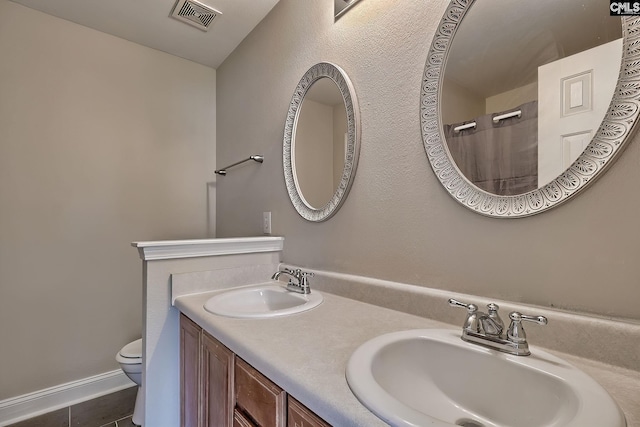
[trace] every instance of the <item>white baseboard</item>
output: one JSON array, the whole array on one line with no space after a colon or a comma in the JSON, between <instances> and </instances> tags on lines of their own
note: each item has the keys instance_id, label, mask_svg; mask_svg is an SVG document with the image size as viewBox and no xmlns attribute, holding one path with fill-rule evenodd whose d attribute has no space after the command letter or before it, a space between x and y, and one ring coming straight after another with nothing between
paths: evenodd
<instances>
[{"instance_id":1,"label":"white baseboard","mask_svg":"<svg viewBox=\"0 0 640 427\"><path fill-rule=\"evenodd\" d=\"M0 427L7 426L14 423L98 397L136 385L120 369L109 372L67 383L19 396L0 401Z\"/></svg>"}]
</instances>

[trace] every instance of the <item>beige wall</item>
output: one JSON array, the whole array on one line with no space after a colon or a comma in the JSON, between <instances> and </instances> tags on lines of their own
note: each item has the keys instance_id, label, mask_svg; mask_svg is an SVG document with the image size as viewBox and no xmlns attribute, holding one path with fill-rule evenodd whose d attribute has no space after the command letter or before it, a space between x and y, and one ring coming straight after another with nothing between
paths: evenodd
<instances>
[{"instance_id":1,"label":"beige wall","mask_svg":"<svg viewBox=\"0 0 640 427\"><path fill-rule=\"evenodd\" d=\"M640 190L640 144L637 136L609 171L582 195L542 215L514 220L485 218L461 206L442 188L425 155L420 132L420 85L430 42L448 1L396 0L363 0L334 24L331 0L306 1L282 0L217 71L218 122L217 153L220 165L256 153L265 153L264 165L244 168L218 182L217 229L219 237L261 235L261 212L272 211L273 234L286 236L283 260L292 264L363 275L419 285L546 306L575 309L598 314L640 319L640 248ZM324 223L309 223L298 216L288 198L283 179L282 154L283 129L290 100L299 79L309 67L319 61L330 61L342 67L353 81L361 109L362 141L358 170L349 197L336 215Z\"/></svg>"},{"instance_id":2,"label":"beige wall","mask_svg":"<svg viewBox=\"0 0 640 427\"><path fill-rule=\"evenodd\" d=\"M5 0L0 1L0 219L0 400L119 368L114 355L126 343L141 336L142 265L131 241L206 237L214 234L215 185L209 185L215 165L215 70L16 5Z\"/></svg>"},{"instance_id":3,"label":"beige wall","mask_svg":"<svg viewBox=\"0 0 640 427\"><path fill-rule=\"evenodd\" d=\"M538 81L486 98L486 114L501 112L517 107L528 102L538 100Z\"/></svg>"},{"instance_id":4,"label":"beige wall","mask_svg":"<svg viewBox=\"0 0 640 427\"><path fill-rule=\"evenodd\" d=\"M441 107L443 120L443 124L457 124L466 121L472 120L480 116L485 114L485 99L474 93L450 79L446 79L442 85L443 97L446 100Z\"/></svg>"}]
</instances>

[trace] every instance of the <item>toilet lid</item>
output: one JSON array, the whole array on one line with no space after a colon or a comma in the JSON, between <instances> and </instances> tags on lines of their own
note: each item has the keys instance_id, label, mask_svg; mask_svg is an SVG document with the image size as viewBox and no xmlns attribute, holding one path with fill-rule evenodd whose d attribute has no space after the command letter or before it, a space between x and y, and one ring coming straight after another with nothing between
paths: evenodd
<instances>
[{"instance_id":1,"label":"toilet lid","mask_svg":"<svg viewBox=\"0 0 640 427\"><path fill-rule=\"evenodd\" d=\"M122 357L129 358L142 358L142 339L137 340L132 342L124 346L119 352Z\"/></svg>"}]
</instances>

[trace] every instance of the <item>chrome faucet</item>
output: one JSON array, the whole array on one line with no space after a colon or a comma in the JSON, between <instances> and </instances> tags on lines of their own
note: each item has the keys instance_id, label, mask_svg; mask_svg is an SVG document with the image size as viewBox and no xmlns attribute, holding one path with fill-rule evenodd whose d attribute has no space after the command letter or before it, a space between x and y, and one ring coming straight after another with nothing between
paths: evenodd
<instances>
[{"instance_id":1,"label":"chrome faucet","mask_svg":"<svg viewBox=\"0 0 640 427\"><path fill-rule=\"evenodd\" d=\"M522 325L522 321L530 321L545 326L548 322L547 318L543 316L528 316L515 311L508 314L511 322L505 333L504 328L504 323L498 314L499 306L493 303L487 305L487 313L479 312L477 305L463 303L453 299L449 299L449 305L456 307L462 307L467 309L467 315L463 327L462 339L466 341L481 345L503 352L515 355L523 356L527 356L531 354L529 348L524 329Z\"/></svg>"},{"instance_id":2,"label":"chrome faucet","mask_svg":"<svg viewBox=\"0 0 640 427\"><path fill-rule=\"evenodd\" d=\"M271 278L273 280L278 280L281 274L287 274L290 278L287 284L287 290L303 294L310 294L311 290L309 282L308 277L313 277L315 273L302 271L301 269L292 269L286 268L273 274Z\"/></svg>"}]
</instances>

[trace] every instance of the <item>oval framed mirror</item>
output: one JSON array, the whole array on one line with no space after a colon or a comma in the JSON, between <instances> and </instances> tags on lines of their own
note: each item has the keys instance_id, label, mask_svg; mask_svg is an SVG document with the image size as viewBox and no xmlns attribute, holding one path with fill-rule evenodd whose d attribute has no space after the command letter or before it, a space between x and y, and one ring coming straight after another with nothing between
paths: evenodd
<instances>
[{"instance_id":1,"label":"oval framed mirror","mask_svg":"<svg viewBox=\"0 0 640 427\"><path fill-rule=\"evenodd\" d=\"M285 126L283 146L283 162L286 187L291 201L298 213L306 220L316 222L325 221L335 214L345 200L353 182L358 162L360 142L360 129L359 110L353 86L345 72L333 63L323 62L314 65L303 75L294 92L290 105Z\"/></svg>"},{"instance_id":2,"label":"oval framed mirror","mask_svg":"<svg viewBox=\"0 0 640 427\"><path fill-rule=\"evenodd\" d=\"M506 0L451 0L434 36L425 66L421 94L421 131L425 150L434 172L448 193L460 204L485 216L501 218L517 218L538 214L561 204L582 191L613 164L635 131L640 104L640 17L611 17L607 5L600 0L537 0L533 2Z\"/></svg>"}]
</instances>

